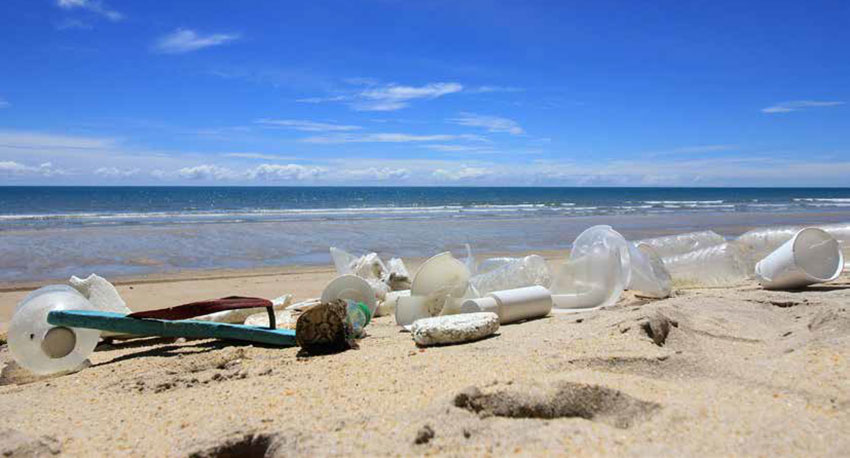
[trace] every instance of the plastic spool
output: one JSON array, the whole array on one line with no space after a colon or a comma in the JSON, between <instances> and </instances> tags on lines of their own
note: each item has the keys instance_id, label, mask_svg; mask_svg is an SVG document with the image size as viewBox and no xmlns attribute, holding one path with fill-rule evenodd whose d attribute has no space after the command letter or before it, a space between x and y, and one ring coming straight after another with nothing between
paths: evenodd
<instances>
[{"instance_id":1,"label":"plastic spool","mask_svg":"<svg viewBox=\"0 0 850 458\"><path fill-rule=\"evenodd\" d=\"M812 284L834 280L840 275L843 268L843 255L837 241L826 231L816 228L805 228L796 233L792 239L786 242L772 253L758 263L755 268L756 276L762 286L767 289L784 289L798 288Z\"/></svg>"},{"instance_id":2,"label":"plastic spool","mask_svg":"<svg viewBox=\"0 0 850 458\"><path fill-rule=\"evenodd\" d=\"M36 374L46 375L78 369L93 351L99 340L100 331L91 329L56 327L47 323L47 314L54 310L95 310L94 306L83 296L72 287L64 285L54 285L41 288L28 295L17 306L10 325L8 335L8 345L14 359L22 367Z\"/></svg>"},{"instance_id":3,"label":"plastic spool","mask_svg":"<svg viewBox=\"0 0 850 458\"><path fill-rule=\"evenodd\" d=\"M321 302L330 302L338 299L351 300L358 302L362 302L369 308L370 316L374 316L377 306L377 302L374 291L367 281L353 274L347 274L338 277L331 281L325 288L322 293L321 298Z\"/></svg>"}]
</instances>

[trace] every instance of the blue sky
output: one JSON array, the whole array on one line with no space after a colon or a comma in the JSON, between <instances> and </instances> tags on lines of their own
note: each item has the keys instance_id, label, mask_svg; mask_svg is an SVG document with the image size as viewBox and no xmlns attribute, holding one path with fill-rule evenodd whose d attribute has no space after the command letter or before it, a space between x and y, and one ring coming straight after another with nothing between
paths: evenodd
<instances>
[{"instance_id":1,"label":"blue sky","mask_svg":"<svg viewBox=\"0 0 850 458\"><path fill-rule=\"evenodd\" d=\"M850 2L720 1L354 1L266 2L254 1L4 0L0 22L0 184L277 185L452 185L847 186L850 181Z\"/></svg>"}]
</instances>

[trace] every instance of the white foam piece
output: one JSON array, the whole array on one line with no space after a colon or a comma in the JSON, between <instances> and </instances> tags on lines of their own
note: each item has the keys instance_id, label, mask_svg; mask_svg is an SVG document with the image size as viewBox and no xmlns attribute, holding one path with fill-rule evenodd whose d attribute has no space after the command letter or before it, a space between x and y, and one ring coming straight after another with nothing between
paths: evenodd
<instances>
[{"instance_id":1,"label":"white foam piece","mask_svg":"<svg viewBox=\"0 0 850 458\"><path fill-rule=\"evenodd\" d=\"M415 321L411 328L413 338L417 345L424 346L455 344L478 340L493 334L499 329L499 317L495 313L487 312L482 312L426 318Z\"/></svg>"},{"instance_id":2,"label":"white foam piece","mask_svg":"<svg viewBox=\"0 0 850 458\"><path fill-rule=\"evenodd\" d=\"M88 300L97 310L124 314L128 314L132 313L114 286L104 278L93 273L84 279L74 276L69 279L69 284Z\"/></svg>"}]
</instances>

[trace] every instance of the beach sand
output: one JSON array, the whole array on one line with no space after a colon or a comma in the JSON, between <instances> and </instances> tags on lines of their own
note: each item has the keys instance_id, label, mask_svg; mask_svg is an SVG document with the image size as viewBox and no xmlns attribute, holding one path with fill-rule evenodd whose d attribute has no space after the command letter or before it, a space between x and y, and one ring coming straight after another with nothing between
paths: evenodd
<instances>
[{"instance_id":1,"label":"beach sand","mask_svg":"<svg viewBox=\"0 0 850 458\"><path fill-rule=\"evenodd\" d=\"M173 456L394 455L558 455L603 456L643 455L850 456L850 278L844 278L797 292L768 292L751 283L734 288L677 290L672 298L652 302L627 293L615 307L581 314L558 314L529 322L502 326L496 336L470 344L421 349L387 317L375 318L358 350L315 357L300 356L298 348L280 349L209 340L142 339L100 346L91 358L92 366L74 374L25 384L0 386L0 453L16 449L30 455L60 453L76 456ZM118 280L118 289L131 307L139 310L234 294L273 297L290 292L300 299L316 296L335 273L329 266L178 274ZM0 319L7 323L14 304L34 285L8 284L0 287ZM0 366L12 361L6 346L0 347Z\"/></svg>"}]
</instances>

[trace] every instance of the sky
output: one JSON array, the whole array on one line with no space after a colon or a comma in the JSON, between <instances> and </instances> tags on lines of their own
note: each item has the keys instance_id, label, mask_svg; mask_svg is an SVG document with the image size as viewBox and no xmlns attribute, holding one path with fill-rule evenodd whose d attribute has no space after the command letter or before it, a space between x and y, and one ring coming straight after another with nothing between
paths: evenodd
<instances>
[{"instance_id":1,"label":"sky","mask_svg":"<svg viewBox=\"0 0 850 458\"><path fill-rule=\"evenodd\" d=\"M206 185L297 186L301 185L452 186L848 186L850 180L850 1L612 1L356 0L293 2L266 1L4 0L0 12L0 185Z\"/></svg>"}]
</instances>

